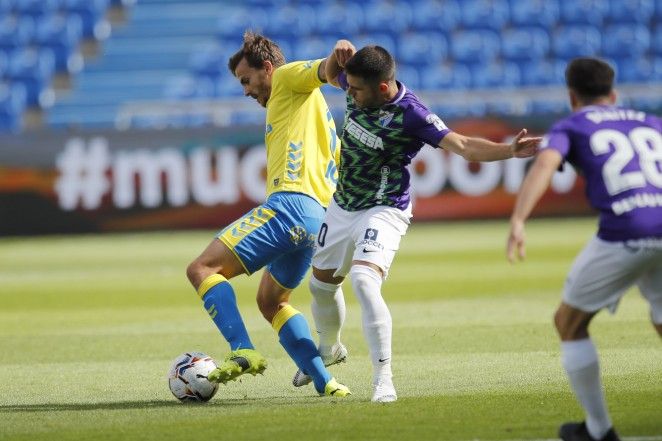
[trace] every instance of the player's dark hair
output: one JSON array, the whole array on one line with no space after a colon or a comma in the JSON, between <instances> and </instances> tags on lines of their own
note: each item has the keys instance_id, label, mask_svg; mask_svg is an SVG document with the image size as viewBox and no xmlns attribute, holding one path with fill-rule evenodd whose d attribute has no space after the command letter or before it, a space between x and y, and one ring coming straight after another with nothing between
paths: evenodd
<instances>
[{"instance_id":1,"label":"player's dark hair","mask_svg":"<svg viewBox=\"0 0 662 441\"><path fill-rule=\"evenodd\" d=\"M573 59L568 65L565 72L565 77L568 88L575 92L581 101L589 103L600 97L606 96L611 93L615 76L614 71L610 65L604 61L596 58L585 57Z\"/></svg>"},{"instance_id":2,"label":"player's dark hair","mask_svg":"<svg viewBox=\"0 0 662 441\"><path fill-rule=\"evenodd\" d=\"M361 78L365 81L372 84L384 81L390 81L395 79L395 60L387 50L382 47L374 45L364 47L355 53L346 63L344 68L346 73Z\"/></svg>"},{"instance_id":3,"label":"player's dark hair","mask_svg":"<svg viewBox=\"0 0 662 441\"><path fill-rule=\"evenodd\" d=\"M285 64L285 58L279 46L271 40L261 35L250 31L245 31L243 38L243 46L229 58L228 67L234 76L236 68L243 58L245 57L249 66L258 69L262 68L265 61L270 61L275 68L279 67Z\"/></svg>"}]
</instances>

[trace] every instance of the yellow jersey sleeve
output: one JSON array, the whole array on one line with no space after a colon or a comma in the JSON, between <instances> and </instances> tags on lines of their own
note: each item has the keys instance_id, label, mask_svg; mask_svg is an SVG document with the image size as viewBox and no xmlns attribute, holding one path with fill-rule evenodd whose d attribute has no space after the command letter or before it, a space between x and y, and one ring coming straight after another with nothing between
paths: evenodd
<instances>
[{"instance_id":1,"label":"yellow jersey sleeve","mask_svg":"<svg viewBox=\"0 0 662 441\"><path fill-rule=\"evenodd\" d=\"M292 62L278 68L274 73L274 77L286 87L295 92L302 93L310 92L324 84L325 84L319 77L319 69L322 59L317 60Z\"/></svg>"},{"instance_id":2,"label":"yellow jersey sleeve","mask_svg":"<svg viewBox=\"0 0 662 441\"><path fill-rule=\"evenodd\" d=\"M293 62L277 68L273 74L271 95L267 104L265 142L267 153L267 196L274 192L295 192L309 195L326 207L330 201L337 181L337 164L339 160L340 144L333 119L319 87L323 84L317 73L322 59L318 60Z\"/></svg>"}]
</instances>

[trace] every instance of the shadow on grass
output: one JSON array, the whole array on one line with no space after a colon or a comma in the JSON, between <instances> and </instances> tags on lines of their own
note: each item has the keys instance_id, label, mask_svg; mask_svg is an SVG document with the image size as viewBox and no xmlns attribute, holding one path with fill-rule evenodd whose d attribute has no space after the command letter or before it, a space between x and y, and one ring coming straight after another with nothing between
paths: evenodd
<instances>
[{"instance_id":1,"label":"shadow on grass","mask_svg":"<svg viewBox=\"0 0 662 441\"><path fill-rule=\"evenodd\" d=\"M216 399L206 403L191 402L183 403L173 400L125 401L94 403L55 403L0 405L0 413L29 412L87 411L110 410L146 409L159 408L212 408L254 406L266 407L277 405L291 405L304 404L308 405L323 404L318 397L271 397L267 398Z\"/></svg>"}]
</instances>

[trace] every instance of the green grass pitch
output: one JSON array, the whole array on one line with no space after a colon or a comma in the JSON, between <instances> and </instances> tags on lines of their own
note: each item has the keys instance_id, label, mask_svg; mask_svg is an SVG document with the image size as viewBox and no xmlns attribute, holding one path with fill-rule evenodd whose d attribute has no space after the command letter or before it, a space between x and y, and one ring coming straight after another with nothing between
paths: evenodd
<instances>
[{"instance_id":1,"label":"green grass pitch","mask_svg":"<svg viewBox=\"0 0 662 441\"><path fill-rule=\"evenodd\" d=\"M222 387L207 405L183 405L174 399L167 388L166 373L172 360L181 352L199 350L221 360L227 348L185 277L185 266L211 241L211 232L168 232L75 237L7 238L0 240L0 440L155 440L188 439L254 440L552 440L560 423L583 416L572 396L560 366L558 342L551 321L570 262L596 228L594 219L533 221L528 227L528 261L510 266L503 257L507 225L504 221L414 225L404 240L383 290L394 320L394 378L400 399L391 405L370 404L371 369L361 329L360 312L349 283L344 286L349 308L343 337L351 353L348 363L332 368L333 375L352 388L354 395L346 400L317 397L311 385L297 390L290 383L295 367L256 308L254 299L259 276L237 278L234 283L241 309L256 346L271 363L264 376L249 377ZM662 344L649 322L646 302L634 290L625 296L615 317L601 312L591 327L600 354L609 407L619 433L629 440L662 440ZM293 303L311 321L309 295L305 284L293 293Z\"/></svg>"}]
</instances>

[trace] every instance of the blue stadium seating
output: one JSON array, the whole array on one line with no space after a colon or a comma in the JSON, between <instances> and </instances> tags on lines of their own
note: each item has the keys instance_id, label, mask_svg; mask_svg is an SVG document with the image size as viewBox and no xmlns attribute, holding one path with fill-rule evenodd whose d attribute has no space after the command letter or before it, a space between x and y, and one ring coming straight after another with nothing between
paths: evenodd
<instances>
[{"instance_id":1,"label":"blue stadium seating","mask_svg":"<svg viewBox=\"0 0 662 441\"><path fill-rule=\"evenodd\" d=\"M411 32L403 34L398 40L398 48L395 56L397 61L413 65L426 65L436 63L447 57L448 51L448 43L446 37L442 33L431 31L426 32Z\"/></svg>"},{"instance_id":2,"label":"blue stadium seating","mask_svg":"<svg viewBox=\"0 0 662 441\"><path fill-rule=\"evenodd\" d=\"M407 88L415 91L420 88L420 79L419 70L414 66L409 65L405 64L399 64L397 67L397 77L401 82L405 84Z\"/></svg>"},{"instance_id":3,"label":"blue stadium seating","mask_svg":"<svg viewBox=\"0 0 662 441\"><path fill-rule=\"evenodd\" d=\"M27 100L28 105L37 106L44 108L51 106L53 99L53 93L50 87L50 82L55 69L55 58L51 50L45 49L18 49L10 53L7 72L7 76L11 81L23 84L26 88Z\"/></svg>"},{"instance_id":4,"label":"blue stadium seating","mask_svg":"<svg viewBox=\"0 0 662 441\"><path fill-rule=\"evenodd\" d=\"M617 24L606 27L604 34L609 37L604 38L602 54L611 57L626 57L646 55L650 47L650 33L646 26L641 25L623 24Z\"/></svg>"},{"instance_id":5,"label":"blue stadium seating","mask_svg":"<svg viewBox=\"0 0 662 441\"><path fill-rule=\"evenodd\" d=\"M254 30L264 29L268 20L267 15L264 11L259 9L255 10L250 10L246 8L233 6L224 8L223 13L218 16L217 23L217 35L222 38L235 38L242 35L246 29L256 29Z\"/></svg>"},{"instance_id":6,"label":"blue stadium seating","mask_svg":"<svg viewBox=\"0 0 662 441\"><path fill-rule=\"evenodd\" d=\"M409 29L413 16L413 12L408 2L402 1L398 2L388 1L369 1L364 6L365 30L369 33L382 33L389 32L396 35Z\"/></svg>"},{"instance_id":7,"label":"blue stadium seating","mask_svg":"<svg viewBox=\"0 0 662 441\"><path fill-rule=\"evenodd\" d=\"M338 39L344 36L358 34L364 27L364 20L363 9L358 4L350 2L344 4L340 4L335 2L325 2L315 11L315 33L334 36Z\"/></svg>"},{"instance_id":8,"label":"blue stadium seating","mask_svg":"<svg viewBox=\"0 0 662 441\"><path fill-rule=\"evenodd\" d=\"M360 48L367 45L378 45L384 48L392 54L397 54L397 49L396 42L394 37L388 34L384 33L374 33L369 34L361 34L353 36L351 40L356 47Z\"/></svg>"},{"instance_id":9,"label":"blue stadium seating","mask_svg":"<svg viewBox=\"0 0 662 441\"><path fill-rule=\"evenodd\" d=\"M601 33L599 29L595 27L586 25L568 25L561 26L555 31L553 41L553 48L555 55L561 59L568 60L575 57L599 55L601 48Z\"/></svg>"},{"instance_id":10,"label":"blue stadium seating","mask_svg":"<svg viewBox=\"0 0 662 441\"><path fill-rule=\"evenodd\" d=\"M620 82L629 83L638 83L649 82L653 80L653 64L646 58L633 57L631 58L621 58L616 61L617 80Z\"/></svg>"},{"instance_id":11,"label":"blue stadium seating","mask_svg":"<svg viewBox=\"0 0 662 441\"><path fill-rule=\"evenodd\" d=\"M34 38L34 42L41 47L47 48L51 49L55 57L55 65L56 71L72 74L79 72L83 66L83 59L78 49L79 43L82 36L82 20L77 16L49 15L51 16L43 16L37 20L36 31Z\"/></svg>"},{"instance_id":12,"label":"blue stadium seating","mask_svg":"<svg viewBox=\"0 0 662 441\"><path fill-rule=\"evenodd\" d=\"M0 83L24 88L27 106L48 106L53 73L69 73L74 89L51 108L47 120L54 125L66 125L67 117L79 123L95 125L112 124L114 113L124 101L145 99L192 100L243 96L242 87L227 70L227 58L240 47L242 34L247 28L262 32L277 41L288 60L325 57L339 38L348 38L358 47L377 43L393 53L398 64L398 77L414 90L453 90L516 87L562 87L566 61L577 56L598 55L614 63L620 83L662 82L662 0L327 0L255 0L219 2L215 0L87 0L0 0ZM564 96L556 103L492 102L489 106L452 104L458 112L471 115L499 112L566 112ZM111 31L105 13L110 6L135 5L124 24ZM83 70L79 52L82 37L103 42L98 58L87 60ZM173 117L168 123L190 125L210 124L209 119L199 115ZM246 122L255 117L249 113L233 117L235 122ZM138 124L163 123L157 119L141 118ZM324 93L343 93L333 88L324 88ZM455 115L449 103L443 110Z\"/></svg>"},{"instance_id":13,"label":"blue stadium seating","mask_svg":"<svg viewBox=\"0 0 662 441\"><path fill-rule=\"evenodd\" d=\"M22 113L26 106L26 93L25 88L22 84L14 83L0 82L0 132L4 131L8 132L17 131L20 129Z\"/></svg>"},{"instance_id":14,"label":"blue stadium seating","mask_svg":"<svg viewBox=\"0 0 662 441\"><path fill-rule=\"evenodd\" d=\"M503 28L509 20L510 10L507 0L466 0L461 3L461 9L462 25L467 28L487 28L495 30L499 30Z\"/></svg>"},{"instance_id":15,"label":"blue stadium seating","mask_svg":"<svg viewBox=\"0 0 662 441\"><path fill-rule=\"evenodd\" d=\"M321 37L312 37L298 42L293 53L293 59L298 60L308 60L322 58L326 57L332 50L336 42L336 38L330 37L323 38Z\"/></svg>"},{"instance_id":16,"label":"blue stadium seating","mask_svg":"<svg viewBox=\"0 0 662 441\"><path fill-rule=\"evenodd\" d=\"M209 77L194 77L187 75L170 77L166 82L163 94L164 98L177 100L200 99L207 99L214 96L214 83Z\"/></svg>"},{"instance_id":17,"label":"blue stadium seating","mask_svg":"<svg viewBox=\"0 0 662 441\"><path fill-rule=\"evenodd\" d=\"M653 35L651 45L651 50L654 54L658 55L662 55L662 23L659 23ZM662 2L661 5L662 8Z\"/></svg>"},{"instance_id":18,"label":"blue stadium seating","mask_svg":"<svg viewBox=\"0 0 662 441\"><path fill-rule=\"evenodd\" d=\"M1 19L0 20L0 49L8 52L15 49L26 46L32 41L35 31L35 25L34 20L30 17L22 17L18 19L15 17L8 15Z\"/></svg>"},{"instance_id":19,"label":"blue stadium seating","mask_svg":"<svg viewBox=\"0 0 662 441\"><path fill-rule=\"evenodd\" d=\"M607 15L608 20L613 23L644 23L649 21L653 15L655 7L653 0L611 0L609 3L609 9Z\"/></svg>"},{"instance_id":20,"label":"blue stadium seating","mask_svg":"<svg viewBox=\"0 0 662 441\"><path fill-rule=\"evenodd\" d=\"M538 27L523 26L505 30L502 34L502 53L504 58L508 60L518 61L523 60L534 60L543 59L548 56L550 49L550 37L548 33L544 28Z\"/></svg>"},{"instance_id":21,"label":"blue stadium seating","mask_svg":"<svg viewBox=\"0 0 662 441\"><path fill-rule=\"evenodd\" d=\"M413 15L412 28L421 31L442 31L447 32L459 26L462 20L460 7L457 1L453 0L447 0L442 3L437 0L413 0L412 5Z\"/></svg>"},{"instance_id":22,"label":"blue stadium seating","mask_svg":"<svg viewBox=\"0 0 662 441\"><path fill-rule=\"evenodd\" d=\"M488 88L511 87L519 86L521 74L518 65L514 63L493 62L489 64L478 64L471 66L472 87L476 88Z\"/></svg>"},{"instance_id":23,"label":"blue stadium seating","mask_svg":"<svg viewBox=\"0 0 662 441\"><path fill-rule=\"evenodd\" d=\"M500 48L501 40L497 32L486 30L469 30L465 31L460 31L453 34L450 39L451 43L451 53L456 60L466 63L477 63L488 62L498 57L500 53Z\"/></svg>"},{"instance_id":24,"label":"blue stadium seating","mask_svg":"<svg viewBox=\"0 0 662 441\"><path fill-rule=\"evenodd\" d=\"M521 84L525 86L536 86L559 85L564 83L565 62L554 60L537 60L539 61L525 62L520 62Z\"/></svg>"},{"instance_id":25,"label":"blue stadium seating","mask_svg":"<svg viewBox=\"0 0 662 441\"><path fill-rule=\"evenodd\" d=\"M105 13L109 5L109 0L62 0L62 10L68 15L78 17L82 23L83 36L87 38L92 38L96 40L105 40L110 34L110 24L105 18Z\"/></svg>"},{"instance_id":26,"label":"blue stadium seating","mask_svg":"<svg viewBox=\"0 0 662 441\"><path fill-rule=\"evenodd\" d=\"M443 63L426 67L424 72L420 76L421 88L425 90L463 90L471 87L471 75L469 67L460 63Z\"/></svg>"},{"instance_id":27,"label":"blue stadium seating","mask_svg":"<svg viewBox=\"0 0 662 441\"><path fill-rule=\"evenodd\" d=\"M549 29L558 24L559 20L560 12L559 4L557 0L528 0L524 1L518 0L510 0L510 11L512 24L518 26L540 26L544 28Z\"/></svg>"},{"instance_id":28,"label":"blue stadium seating","mask_svg":"<svg viewBox=\"0 0 662 441\"><path fill-rule=\"evenodd\" d=\"M560 1L562 22L566 24L588 24L597 26L602 24L609 8L608 2L600 0L574 0L568 1Z\"/></svg>"},{"instance_id":29,"label":"blue stadium seating","mask_svg":"<svg viewBox=\"0 0 662 441\"><path fill-rule=\"evenodd\" d=\"M265 32L269 35L277 39L282 38L290 39L290 42L308 35L314 30L315 20L315 14L312 8L305 6L300 6L289 5L281 7L269 9L267 13L268 17L265 28Z\"/></svg>"},{"instance_id":30,"label":"blue stadium seating","mask_svg":"<svg viewBox=\"0 0 662 441\"><path fill-rule=\"evenodd\" d=\"M232 46L213 43L201 47L193 51L188 62L189 71L196 75L216 78L227 70L227 60L231 54L229 48Z\"/></svg>"}]
</instances>

